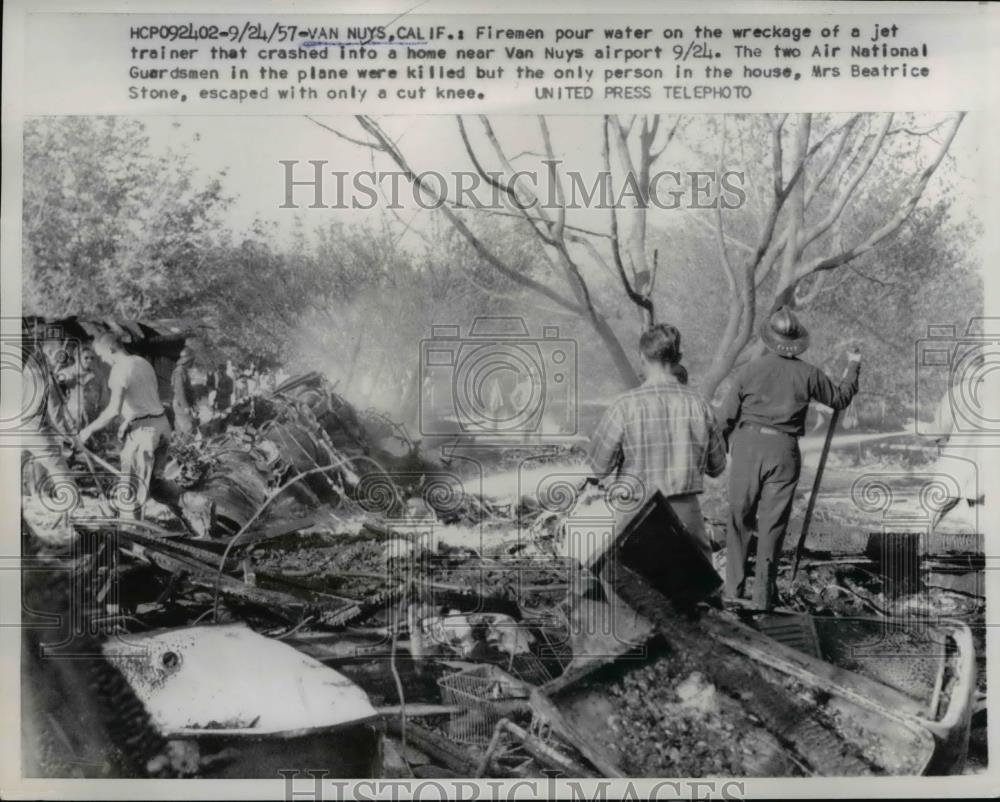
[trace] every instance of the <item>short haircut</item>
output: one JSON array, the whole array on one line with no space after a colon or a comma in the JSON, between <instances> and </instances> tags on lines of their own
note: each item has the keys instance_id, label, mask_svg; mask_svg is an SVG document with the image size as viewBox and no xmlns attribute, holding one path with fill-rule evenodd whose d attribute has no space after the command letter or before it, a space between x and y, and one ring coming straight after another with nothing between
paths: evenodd
<instances>
[{"instance_id":1,"label":"short haircut","mask_svg":"<svg viewBox=\"0 0 1000 802\"><path fill-rule=\"evenodd\" d=\"M93 347L105 347L113 352L117 352L123 350L121 342L117 336L111 332L106 331L98 334L93 341Z\"/></svg>"},{"instance_id":2,"label":"short haircut","mask_svg":"<svg viewBox=\"0 0 1000 802\"><path fill-rule=\"evenodd\" d=\"M668 324L658 324L653 326L641 335L639 343L640 351L647 360L667 365L679 364L682 355L680 350L681 336L677 328Z\"/></svg>"}]
</instances>

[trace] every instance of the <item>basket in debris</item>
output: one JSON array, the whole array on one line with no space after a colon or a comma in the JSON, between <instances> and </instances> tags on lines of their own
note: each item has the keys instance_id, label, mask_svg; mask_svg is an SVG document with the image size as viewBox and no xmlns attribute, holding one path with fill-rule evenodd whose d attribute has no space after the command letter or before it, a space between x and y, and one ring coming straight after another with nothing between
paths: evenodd
<instances>
[{"instance_id":1,"label":"basket in debris","mask_svg":"<svg viewBox=\"0 0 1000 802\"><path fill-rule=\"evenodd\" d=\"M485 744L489 742L497 722L505 715L514 702L528 698L522 684L493 664L485 664L439 678L438 684L442 692L442 702L459 708L451 714L448 733L453 740L471 744Z\"/></svg>"}]
</instances>

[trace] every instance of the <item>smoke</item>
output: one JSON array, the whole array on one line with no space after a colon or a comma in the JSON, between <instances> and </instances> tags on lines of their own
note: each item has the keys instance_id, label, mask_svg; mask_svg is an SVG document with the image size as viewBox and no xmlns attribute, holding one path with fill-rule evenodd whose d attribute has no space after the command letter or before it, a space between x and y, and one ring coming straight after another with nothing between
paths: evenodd
<instances>
[{"instance_id":1,"label":"smoke","mask_svg":"<svg viewBox=\"0 0 1000 802\"><path fill-rule=\"evenodd\" d=\"M426 329L422 324L418 299L414 299L410 313L402 312L400 301L379 290L369 290L329 307L321 313L310 313L304 317L291 350L290 364L296 370L321 372L331 383L337 392L359 409L373 408L408 426L414 414L419 378L419 342Z\"/></svg>"}]
</instances>

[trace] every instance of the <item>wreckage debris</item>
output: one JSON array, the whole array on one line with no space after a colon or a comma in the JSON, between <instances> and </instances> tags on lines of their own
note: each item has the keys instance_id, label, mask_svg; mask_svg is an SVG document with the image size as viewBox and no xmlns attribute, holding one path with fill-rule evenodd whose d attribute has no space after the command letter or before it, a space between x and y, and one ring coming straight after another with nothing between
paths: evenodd
<instances>
[{"instance_id":1,"label":"wreckage debris","mask_svg":"<svg viewBox=\"0 0 1000 802\"><path fill-rule=\"evenodd\" d=\"M448 731L449 738L462 743L487 744L492 738L497 724L511 709L526 709L528 694L521 684L509 681L509 675L492 665L482 665L448 675L438 680L444 703L456 706L458 710L450 719ZM520 699L521 705L515 704Z\"/></svg>"},{"instance_id":2,"label":"wreckage debris","mask_svg":"<svg viewBox=\"0 0 1000 802\"><path fill-rule=\"evenodd\" d=\"M252 396L236 404L226 414L205 424L201 443L188 443L174 452L166 476L181 482L187 491L180 504L185 508L198 498L208 498L214 508L214 523L230 535L240 531L267 502L272 491L296 475L310 473L300 481L291 485L269 512L272 518L297 517L343 497L359 480L351 462L369 456L373 450L352 407L332 390L319 374L308 374L285 383L268 396ZM215 532L197 531L198 535L207 536Z\"/></svg>"},{"instance_id":3,"label":"wreckage debris","mask_svg":"<svg viewBox=\"0 0 1000 802\"><path fill-rule=\"evenodd\" d=\"M766 619L750 611L716 612L697 602L715 591L719 581L699 550L677 551L685 532L654 501L615 542L603 542L585 563L564 548L572 533L571 510L552 511L529 496L496 498L469 492L409 443L402 458L379 447L386 421L371 426L315 374L282 385L273 395L248 398L174 450L172 468L195 509L212 511L201 530L182 532L148 521L93 518L72 522L79 541L74 559L94 600L91 612L104 640L96 705L109 705L102 727L120 759L94 771L102 776L239 776L249 765L286 767L277 757L291 751L329 761L329 741L310 741L300 730L362 727L337 770L359 776L541 776L553 770L585 776L783 776L939 773L958 770L965 756L978 672L969 630L891 630L885 648L913 652L908 662L857 649L901 612L920 608L982 614L981 598L955 591L896 593L873 559L808 561L784 602L791 607ZM276 724L242 691L240 709L199 707L196 717L180 722L165 719L166 711L188 710L184 703L161 705L150 689L186 695L222 682L230 691L263 674L293 683L334 669L355 701L320 706L333 718L319 722L290 703ZM240 647L254 653L211 677L187 680L199 648ZM62 776L59 727L49 726L38 736L48 750L41 773ZM645 569L668 559L683 580L655 587ZM286 669L246 673L272 650L288 657ZM155 645L137 667L124 659L122 643ZM958 557L935 561L940 577L965 569ZM267 758L237 739L267 734Z\"/></svg>"},{"instance_id":4,"label":"wreckage debris","mask_svg":"<svg viewBox=\"0 0 1000 802\"><path fill-rule=\"evenodd\" d=\"M531 678L510 657L528 657L546 638L526 638L507 654L495 638L506 628L518 633L517 620L504 612L429 613L425 605L406 604L413 616L385 615L400 599L369 612L367 619L351 618L351 629L307 618L285 607L286 626L275 631L283 649L305 651L340 670L386 711L376 714L390 733L402 733L401 718L406 717L406 742L393 747L399 755L422 754L426 762L414 766L405 758L394 770L434 777L449 772L464 776L483 770L489 776L538 776L558 765L602 776L807 776L813 774L919 773L929 765L935 742L929 731L908 720L882 719L869 710L862 717L827 687L743 658L722 644L731 631L713 629L710 618L691 622L635 575L620 574L612 586L658 628L660 640L646 641L644 658L634 653L591 663L567 682L549 672ZM146 728L150 771L210 777L232 765L216 742L206 747L205 738L263 730L259 711L204 711L202 718L177 731L154 719L156 729ZM168 553L167 571L217 571L219 556L202 542L127 533L124 541L141 547L154 563ZM384 569L384 541L373 536L344 543L343 558L358 573L366 563L374 580ZM181 672L186 660L183 646L162 650L153 677ZM947 670L937 708L949 709L960 669L957 663ZM407 652L420 659L400 662L404 697L386 670L386 660ZM203 632L221 636L232 627L204 625L172 631L185 640ZM745 628L739 630L756 648L772 655L782 647ZM281 537L260 542L267 565L279 566ZM228 616L241 609L226 588L248 583L230 576L222 586ZM283 604L260 595L253 605L259 617ZM178 737L202 744L193 754L172 744ZM160 635L118 637L112 641L127 644ZM857 720L880 722L876 731L857 729ZM271 645L279 642L238 629ZM324 539L312 534L312 552ZM238 680L239 665L225 675ZM407 555L421 565L419 550ZM342 551L322 546L335 557Z\"/></svg>"}]
</instances>

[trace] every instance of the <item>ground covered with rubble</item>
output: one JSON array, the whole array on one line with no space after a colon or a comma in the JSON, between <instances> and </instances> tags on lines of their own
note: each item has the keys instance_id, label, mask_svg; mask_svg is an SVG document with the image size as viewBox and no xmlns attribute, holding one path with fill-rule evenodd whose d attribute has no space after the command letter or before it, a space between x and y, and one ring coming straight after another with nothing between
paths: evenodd
<instances>
[{"instance_id":1,"label":"ground covered with rubble","mask_svg":"<svg viewBox=\"0 0 1000 802\"><path fill-rule=\"evenodd\" d=\"M577 614L583 604L640 620L572 548L572 520L600 518L606 498L598 488L582 489L587 471L578 446L497 448L468 464L429 457L388 420L356 411L315 374L292 380L268 397L250 398L204 428L200 438L176 444L169 470L186 491L180 507L132 524L112 516L106 491L80 468L78 505L72 517L28 499L23 514L26 553L65 572L24 579L33 610L59 612L72 592L82 599L74 632L25 634L25 689L37 721L33 772L46 776L222 776L246 747L237 741L164 737L115 668L96 654L101 640L196 625L238 623L334 669L362 689L379 714L376 730L384 745L376 772L388 776L542 776L544 772L640 776L804 776L833 773L916 773L924 770L923 753L902 735L898 752L850 726L847 708L829 703L829 690L769 668L753 668L758 697L742 695L738 681L752 661L740 653L700 651L697 627L718 618L774 637L923 705L940 717L959 686L955 655L934 658L935 641L924 631L895 629L874 639L889 649L874 659L858 646L872 641L871 621L960 619L972 626L978 659L972 703L972 768L985 766L985 678L981 554L952 552L924 555L920 575L904 588L887 578L877 553L864 554L869 520L840 502L824 505L802 567L792 583L792 560L781 563L784 619L778 626L745 609L674 609L664 598L657 602L678 627L694 615L693 629L651 636L652 625L633 643L606 642L599 656L583 647ZM815 724L797 745L761 700L771 699L789 716L813 710ZM724 564L720 486L709 486L705 508L719 570ZM39 647L63 637L92 657L77 664L39 659ZM808 738L840 749L841 762L817 760ZM225 731L226 721L211 720L199 727ZM741 667L720 673L718 660Z\"/></svg>"}]
</instances>

